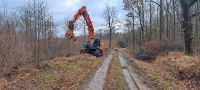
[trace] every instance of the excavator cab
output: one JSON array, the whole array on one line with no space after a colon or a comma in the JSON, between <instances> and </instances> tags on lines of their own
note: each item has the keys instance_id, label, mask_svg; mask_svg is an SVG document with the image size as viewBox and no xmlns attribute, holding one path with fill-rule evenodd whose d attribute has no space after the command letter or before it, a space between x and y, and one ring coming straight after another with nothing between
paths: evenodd
<instances>
[{"instance_id":1,"label":"excavator cab","mask_svg":"<svg viewBox=\"0 0 200 90\"><path fill-rule=\"evenodd\" d=\"M100 46L100 39L93 38L90 42L89 47L89 48L94 49L101 47Z\"/></svg>"}]
</instances>

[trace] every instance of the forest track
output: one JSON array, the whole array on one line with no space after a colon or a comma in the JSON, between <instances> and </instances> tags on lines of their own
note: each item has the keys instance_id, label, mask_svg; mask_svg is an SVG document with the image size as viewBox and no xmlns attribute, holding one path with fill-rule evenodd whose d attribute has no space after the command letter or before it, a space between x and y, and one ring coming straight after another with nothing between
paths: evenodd
<instances>
[{"instance_id":1,"label":"forest track","mask_svg":"<svg viewBox=\"0 0 200 90\"><path fill-rule=\"evenodd\" d=\"M127 85L127 88L130 90L150 90L150 88L146 87L139 78L140 77L136 74L135 73L133 68L131 68L133 67L129 65L127 60L123 57L121 51L119 54L119 58L122 70L122 72L124 76L125 81Z\"/></svg>"},{"instance_id":2,"label":"forest track","mask_svg":"<svg viewBox=\"0 0 200 90\"><path fill-rule=\"evenodd\" d=\"M95 73L95 74L92 78L92 80L88 83L89 84L85 86L84 90L103 90L105 82L105 81L107 74L108 69L113 56L111 53L108 57L107 55L107 59L106 57L102 64Z\"/></svg>"}]
</instances>

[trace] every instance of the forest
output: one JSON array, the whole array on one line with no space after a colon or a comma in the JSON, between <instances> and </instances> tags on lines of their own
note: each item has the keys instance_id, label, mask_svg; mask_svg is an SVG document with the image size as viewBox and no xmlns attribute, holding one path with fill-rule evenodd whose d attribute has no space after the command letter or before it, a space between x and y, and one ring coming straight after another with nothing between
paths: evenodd
<instances>
[{"instance_id":1,"label":"forest","mask_svg":"<svg viewBox=\"0 0 200 90\"><path fill-rule=\"evenodd\" d=\"M120 18L120 14L124 12L119 12L118 7L106 5L101 13L101 18L103 21L103 25L95 31L95 36L101 39L101 41L105 43L105 53L109 52L114 51L118 48L123 44L127 45L131 56L135 57L136 59L149 60L155 59L156 57L165 52L169 53L172 52L179 52L192 57L199 56L200 52L200 1L198 0L122 0L122 7L119 7L125 12L125 16L121 17ZM88 36L87 30L88 28L84 18L82 18L75 23L75 31L77 32L84 33L77 36L77 41L75 42L66 37L65 34L68 28L68 22L71 18L63 16L63 22L66 22L61 26L62 31L65 32L60 35L58 25L55 21L54 16L50 10L45 0L30 0L23 6L21 6L19 10L12 10L7 7L7 3L1 4L0 13L0 77L4 76L9 77L12 71L25 65L29 64L34 67L39 68L46 67L46 63L60 57L71 57L79 55L82 44ZM93 23L97 22L92 20ZM1 0L0 3L4 3ZM88 10L89 14L91 12Z\"/></svg>"}]
</instances>

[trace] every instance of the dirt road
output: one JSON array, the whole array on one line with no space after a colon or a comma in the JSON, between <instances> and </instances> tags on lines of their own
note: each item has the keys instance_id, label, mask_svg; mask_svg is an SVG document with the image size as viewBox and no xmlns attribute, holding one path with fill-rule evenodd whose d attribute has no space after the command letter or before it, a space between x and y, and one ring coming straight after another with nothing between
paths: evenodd
<instances>
[{"instance_id":1,"label":"dirt road","mask_svg":"<svg viewBox=\"0 0 200 90\"><path fill-rule=\"evenodd\" d=\"M112 55L109 55L104 61L102 64L96 72L94 76L87 86L86 86L85 90L102 90L104 86L105 80L109 66L110 63L112 59Z\"/></svg>"},{"instance_id":2,"label":"dirt road","mask_svg":"<svg viewBox=\"0 0 200 90\"><path fill-rule=\"evenodd\" d=\"M139 78L139 76L138 75L134 73L134 69L128 64L126 59L123 57L122 53L119 53L119 57L122 70L122 72L124 76L125 80L127 84L128 89L131 90L150 90L150 88L146 87Z\"/></svg>"},{"instance_id":3,"label":"dirt road","mask_svg":"<svg viewBox=\"0 0 200 90\"><path fill-rule=\"evenodd\" d=\"M150 88L146 87L140 79L142 77L140 77L136 74L135 73L133 67L127 63L128 61L124 58L122 53L120 51L118 55L118 56L121 67L119 66L121 69L122 77L124 77L124 81L126 82L125 87L127 87L128 90L150 90ZM102 64L96 72L92 78L92 80L90 80L88 84L85 86L84 90L103 90L105 85L105 80L108 75L107 76L108 70L108 69L112 67L109 67L111 60L114 59L113 56L114 55L109 55L104 61ZM107 78L108 80L110 79L108 78ZM109 86L112 87L114 86Z\"/></svg>"}]
</instances>

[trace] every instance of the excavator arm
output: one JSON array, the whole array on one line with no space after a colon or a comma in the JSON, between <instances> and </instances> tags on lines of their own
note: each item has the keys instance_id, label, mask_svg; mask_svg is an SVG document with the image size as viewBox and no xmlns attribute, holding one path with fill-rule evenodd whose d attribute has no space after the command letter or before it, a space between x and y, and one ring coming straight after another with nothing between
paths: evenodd
<instances>
[{"instance_id":1,"label":"excavator arm","mask_svg":"<svg viewBox=\"0 0 200 90\"><path fill-rule=\"evenodd\" d=\"M73 30L74 32L74 23L82 16L83 16L85 20L88 27L88 33L89 31L88 39L88 43L93 37L94 39L94 28L92 22L88 13L85 6L82 6L75 15L73 19L70 21L69 21L68 25L68 29L66 35L67 36L71 38L72 39L76 40L76 35L75 37Z\"/></svg>"}]
</instances>

